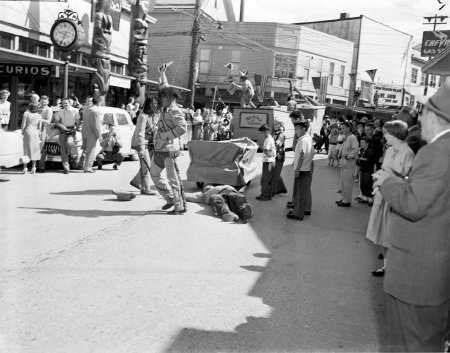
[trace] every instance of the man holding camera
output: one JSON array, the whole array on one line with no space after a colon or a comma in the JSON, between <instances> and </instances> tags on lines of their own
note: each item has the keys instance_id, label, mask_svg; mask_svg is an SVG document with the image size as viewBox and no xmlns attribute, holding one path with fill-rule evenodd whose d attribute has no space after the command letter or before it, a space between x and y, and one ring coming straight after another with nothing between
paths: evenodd
<instances>
[{"instance_id":1,"label":"man holding camera","mask_svg":"<svg viewBox=\"0 0 450 353\"><path fill-rule=\"evenodd\" d=\"M97 155L96 159L98 166L98 170L102 170L102 165L104 161L114 162L113 169L117 170L124 158L124 155L120 151L123 145L121 138L117 131L115 129L114 125L110 124L109 127L109 131L105 134L103 139L100 143L102 148L101 152Z\"/></svg>"}]
</instances>

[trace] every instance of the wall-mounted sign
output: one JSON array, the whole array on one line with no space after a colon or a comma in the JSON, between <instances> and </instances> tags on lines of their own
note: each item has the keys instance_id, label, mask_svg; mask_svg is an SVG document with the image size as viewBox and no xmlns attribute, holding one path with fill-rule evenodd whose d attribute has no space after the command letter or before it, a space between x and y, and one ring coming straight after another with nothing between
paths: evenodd
<instances>
[{"instance_id":1,"label":"wall-mounted sign","mask_svg":"<svg viewBox=\"0 0 450 353\"><path fill-rule=\"evenodd\" d=\"M428 57L435 56L447 48L450 44L450 31L427 31L423 32L422 45L421 52L421 56L426 56Z\"/></svg>"},{"instance_id":2,"label":"wall-mounted sign","mask_svg":"<svg viewBox=\"0 0 450 353\"><path fill-rule=\"evenodd\" d=\"M51 73L51 66L45 65L32 65L18 64L0 63L0 75L13 76L39 76L50 77Z\"/></svg>"},{"instance_id":3,"label":"wall-mounted sign","mask_svg":"<svg viewBox=\"0 0 450 353\"><path fill-rule=\"evenodd\" d=\"M240 116L240 127L245 128L257 128L257 129L262 126L261 125L269 123L268 122L268 114L266 113L241 113Z\"/></svg>"}]
</instances>

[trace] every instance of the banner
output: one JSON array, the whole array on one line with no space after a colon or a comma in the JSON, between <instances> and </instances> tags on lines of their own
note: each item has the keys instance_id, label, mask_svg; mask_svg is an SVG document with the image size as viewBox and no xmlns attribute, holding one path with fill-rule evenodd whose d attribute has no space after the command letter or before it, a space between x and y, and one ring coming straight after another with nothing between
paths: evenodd
<instances>
[{"instance_id":1,"label":"banner","mask_svg":"<svg viewBox=\"0 0 450 353\"><path fill-rule=\"evenodd\" d=\"M257 96L259 102L263 102L264 98L264 94L266 90L267 85L269 76L267 75L254 74L255 85L255 89Z\"/></svg>"},{"instance_id":2,"label":"banner","mask_svg":"<svg viewBox=\"0 0 450 353\"><path fill-rule=\"evenodd\" d=\"M314 89L319 90L321 87L321 78L320 76L318 77L312 77L312 80Z\"/></svg>"},{"instance_id":3,"label":"banner","mask_svg":"<svg viewBox=\"0 0 450 353\"><path fill-rule=\"evenodd\" d=\"M378 69L374 69L370 70L366 70L367 73L370 77L373 83L375 78L375 77L377 70Z\"/></svg>"},{"instance_id":4,"label":"banner","mask_svg":"<svg viewBox=\"0 0 450 353\"><path fill-rule=\"evenodd\" d=\"M328 85L329 76L322 76L320 82L320 91L318 96L319 100L320 103L325 104L326 100Z\"/></svg>"}]
</instances>

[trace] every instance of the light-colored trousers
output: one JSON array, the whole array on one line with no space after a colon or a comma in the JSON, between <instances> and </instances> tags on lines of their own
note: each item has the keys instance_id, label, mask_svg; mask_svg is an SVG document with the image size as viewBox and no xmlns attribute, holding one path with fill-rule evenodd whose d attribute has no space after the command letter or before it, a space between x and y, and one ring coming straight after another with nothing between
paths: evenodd
<instances>
[{"instance_id":1,"label":"light-colored trousers","mask_svg":"<svg viewBox=\"0 0 450 353\"><path fill-rule=\"evenodd\" d=\"M341 163L340 185L342 201L344 203L351 203L354 183L353 180L353 176L356 165L355 159L347 160L341 157L340 165Z\"/></svg>"},{"instance_id":2,"label":"light-colored trousers","mask_svg":"<svg viewBox=\"0 0 450 353\"><path fill-rule=\"evenodd\" d=\"M151 165L151 156L148 149L144 147L143 157L139 159L140 163L140 168L137 173L131 181L132 184L137 185L140 190L143 191L150 191L151 189L150 187L151 183L150 172L148 168L143 159L145 159L146 160L148 165Z\"/></svg>"},{"instance_id":3,"label":"light-colored trousers","mask_svg":"<svg viewBox=\"0 0 450 353\"><path fill-rule=\"evenodd\" d=\"M83 152L80 158L78 165L84 169L85 170L91 170L96 156L95 151L98 139L91 139L83 138Z\"/></svg>"},{"instance_id":4,"label":"light-colored trousers","mask_svg":"<svg viewBox=\"0 0 450 353\"><path fill-rule=\"evenodd\" d=\"M176 158L168 157L164 158L164 168L160 168L154 161L154 155L152 158L150 169L150 175L153 182L159 193L163 196L166 201L174 203L174 209L179 211L184 209L183 203L181 199L181 187L180 189L181 180L178 179L177 173L175 167ZM167 179L163 178L161 174L164 169L166 169Z\"/></svg>"},{"instance_id":5,"label":"light-colored trousers","mask_svg":"<svg viewBox=\"0 0 450 353\"><path fill-rule=\"evenodd\" d=\"M74 138L72 134L67 134L59 133L60 152L63 166L65 170L69 170L70 168L69 162L73 159L74 159L72 155L72 147L74 144Z\"/></svg>"}]
</instances>

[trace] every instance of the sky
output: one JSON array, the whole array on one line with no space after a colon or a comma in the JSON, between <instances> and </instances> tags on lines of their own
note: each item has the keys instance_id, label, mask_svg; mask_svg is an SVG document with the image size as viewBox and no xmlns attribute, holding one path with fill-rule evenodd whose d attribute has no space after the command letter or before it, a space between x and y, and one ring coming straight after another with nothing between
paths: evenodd
<instances>
[{"instance_id":1,"label":"sky","mask_svg":"<svg viewBox=\"0 0 450 353\"><path fill-rule=\"evenodd\" d=\"M245 0L244 20L249 21L262 21L288 23L316 21L323 20L338 19L341 12L349 13L351 17L363 15L414 36L414 43L421 43L422 31L433 30L433 25L423 25L422 22L428 22L422 17L427 16L450 16L450 0ZM238 17L240 0L232 0ZM441 30L450 29L450 24L437 26ZM445 4L442 10L438 9Z\"/></svg>"}]
</instances>

